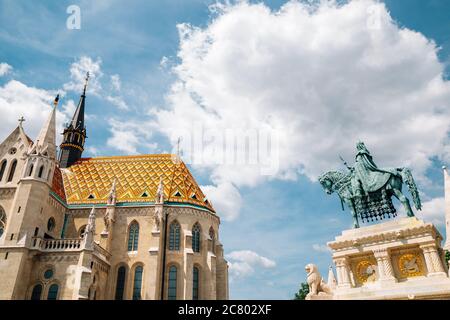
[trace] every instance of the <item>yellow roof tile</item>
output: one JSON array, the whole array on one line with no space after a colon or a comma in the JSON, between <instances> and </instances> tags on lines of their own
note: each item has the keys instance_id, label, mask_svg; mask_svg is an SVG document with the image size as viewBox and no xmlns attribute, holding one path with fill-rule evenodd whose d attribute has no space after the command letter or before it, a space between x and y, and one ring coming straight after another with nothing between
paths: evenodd
<instances>
[{"instance_id":1,"label":"yellow roof tile","mask_svg":"<svg viewBox=\"0 0 450 320\"><path fill-rule=\"evenodd\" d=\"M209 202L205 202L205 196L198 185L185 164L177 159L177 155L165 154L155 154L151 155L120 156L91 158L83 158L69 168L61 169L66 197L68 204L83 204L106 203L113 180L116 179L116 188L117 202L154 202L157 189L161 178L163 179L165 200L171 202L188 203L205 207L214 212L214 210Z\"/></svg>"}]
</instances>

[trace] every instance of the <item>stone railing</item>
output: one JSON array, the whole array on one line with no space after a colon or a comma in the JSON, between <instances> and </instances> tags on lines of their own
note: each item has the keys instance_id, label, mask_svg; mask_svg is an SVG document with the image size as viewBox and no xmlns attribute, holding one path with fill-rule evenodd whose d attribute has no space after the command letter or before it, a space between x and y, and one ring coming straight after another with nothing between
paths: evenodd
<instances>
[{"instance_id":1,"label":"stone railing","mask_svg":"<svg viewBox=\"0 0 450 320\"><path fill-rule=\"evenodd\" d=\"M38 237L33 237L31 240L31 248L45 252L56 252L79 251L85 249L85 243L83 238L61 239L45 239ZM98 243L94 242L93 245L94 253L105 260L109 260L111 254L105 249L101 247Z\"/></svg>"},{"instance_id":2,"label":"stone railing","mask_svg":"<svg viewBox=\"0 0 450 320\"><path fill-rule=\"evenodd\" d=\"M111 255L107 250L103 248L98 244L94 242L94 253L95 253L99 256L105 260L109 260L111 256Z\"/></svg>"},{"instance_id":3,"label":"stone railing","mask_svg":"<svg viewBox=\"0 0 450 320\"><path fill-rule=\"evenodd\" d=\"M44 241L44 239L37 237L33 237L31 241L31 248L34 249L40 249Z\"/></svg>"},{"instance_id":4,"label":"stone railing","mask_svg":"<svg viewBox=\"0 0 450 320\"><path fill-rule=\"evenodd\" d=\"M40 240L40 244L39 246L40 250L45 251L78 251L82 249L82 239L44 239L34 238ZM34 244L34 239L33 242Z\"/></svg>"}]
</instances>

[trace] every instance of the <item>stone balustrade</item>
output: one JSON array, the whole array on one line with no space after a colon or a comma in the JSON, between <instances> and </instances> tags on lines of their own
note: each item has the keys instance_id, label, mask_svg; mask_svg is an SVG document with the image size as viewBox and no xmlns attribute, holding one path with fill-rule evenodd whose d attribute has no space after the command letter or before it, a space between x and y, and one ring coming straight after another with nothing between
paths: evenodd
<instances>
[{"instance_id":1,"label":"stone balustrade","mask_svg":"<svg viewBox=\"0 0 450 320\"><path fill-rule=\"evenodd\" d=\"M34 249L40 249L42 246L44 239L37 237L33 237L31 243L31 248Z\"/></svg>"},{"instance_id":2,"label":"stone balustrade","mask_svg":"<svg viewBox=\"0 0 450 320\"><path fill-rule=\"evenodd\" d=\"M83 248L82 247L82 239L43 239L41 243L40 249L43 251L78 251Z\"/></svg>"},{"instance_id":3,"label":"stone balustrade","mask_svg":"<svg viewBox=\"0 0 450 320\"><path fill-rule=\"evenodd\" d=\"M82 238L64 239L45 239L38 237L33 237L31 240L31 249L38 250L44 252L63 252L80 251L85 249L85 244ZM94 254L102 259L107 261L110 259L111 255L106 249L102 248L99 244L94 242L93 244Z\"/></svg>"},{"instance_id":4,"label":"stone balustrade","mask_svg":"<svg viewBox=\"0 0 450 320\"><path fill-rule=\"evenodd\" d=\"M110 259L111 255L109 252L98 244L94 242L94 253L98 253L96 254L103 258L103 259L108 260Z\"/></svg>"}]
</instances>

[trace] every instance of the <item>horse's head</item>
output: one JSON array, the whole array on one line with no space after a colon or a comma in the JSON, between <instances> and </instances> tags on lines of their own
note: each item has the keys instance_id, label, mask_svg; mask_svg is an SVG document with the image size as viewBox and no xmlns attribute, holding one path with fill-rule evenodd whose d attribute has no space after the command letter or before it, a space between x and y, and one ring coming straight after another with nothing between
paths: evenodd
<instances>
[{"instance_id":1,"label":"horse's head","mask_svg":"<svg viewBox=\"0 0 450 320\"><path fill-rule=\"evenodd\" d=\"M332 194L334 191L333 184L334 186L334 181L333 172L330 171L322 175L318 178L318 180L327 194Z\"/></svg>"}]
</instances>

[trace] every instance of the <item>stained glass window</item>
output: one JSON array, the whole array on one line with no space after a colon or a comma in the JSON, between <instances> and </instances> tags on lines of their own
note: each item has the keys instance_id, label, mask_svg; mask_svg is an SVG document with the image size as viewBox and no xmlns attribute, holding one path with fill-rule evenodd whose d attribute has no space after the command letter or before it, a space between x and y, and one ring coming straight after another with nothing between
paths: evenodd
<instances>
[{"instance_id":1,"label":"stained glass window","mask_svg":"<svg viewBox=\"0 0 450 320\"><path fill-rule=\"evenodd\" d=\"M40 300L41 298L42 289L42 285L40 284L36 284L38 285L35 285L32 291L31 298L31 300Z\"/></svg>"},{"instance_id":2,"label":"stained glass window","mask_svg":"<svg viewBox=\"0 0 450 320\"><path fill-rule=\"evenodd\" d=\"M199 300L199 269L196 267L194 267L193 270L193 300Z\"/></svg>"},{"instance_id":3,"label":"stained glass window","mask_svg":"<svg viewBox=\"0 0 450 320\"><path fill-rule=\"evenodd\" d=\"M52 284L49 288L48 293L47 300L56 300L57 298L59 287L57 284Z\"/></svg>"},{"instance_id":4,"label":"stained glass window","mask_svg":"<svg viewBox=\"0 0 450 320\"><path fill-rule=\"evenodd\" d=\"M139 228L139 224L136 222L132 222L129 228L128 248L128 251L137 251L138 249Z\"/></svg>"},{"instance_id":5,"label":"stained glass window","mask_svg":"<svg viewBox=\"0 0 450 320\"><path fill-rule=\"evenodd\" d=\"M123 296L124 292L125 284L126 270L124 266L121 266L118 270L117 279L115 296L115 300L123 300Z\"/></svg>"},{"instance_id":6,"label":"stained glass window","mask_svg":"<svg viewBox=\"0 0 450 320\"><path fill-rule=\"evenodd\" d=\"M175 266L171 266L169 269L168 289L168 300L176 300L177 298L177 267Z\"/></svg>"},{"instance_id":7,"label":"stained glass window","mask_svg":"<svg viewBox=\"0 0 450 320\"><path fill-rule=\"evenodd\" d=\"M200 245L201 237L201 231L200 226L197 222L193 227L192 232L192 248L194 252L200 252L200 251L201 243Z\"/></svg>"},{"instance_id":8,"label":"stained glass window","mask_svg":"<svg viewBox=\"0 0 450 320\"><path fill-rule=\"evenodd\" d=\"M44 278L48 280L49 279L53 277L53 270L51 269L47 269L44 273Z\"/></svg>"},{"instance_id":9,"label":"stained glass window","mask_svg":"<svg viewBox=\"0 0 450 320\"><path fill-rule=\"evenodd\" d=\"M169 239L169 250L174 251L178 251L180 247L180 227L179 223L175 221L176 222L172 222L170 226Z\"/></svg>"},{"instance_id":10,"label":"stained glass window","mask_svg":"<svg viewBox=\"0 0 450 320\"><path fill-rule=\"evenodd\" d=\"M142 282L143 270L142 266L137 266L135 269L134 279L133 294L133 300L141 300L141 292Z\"/></svg>"}]
</instances>

